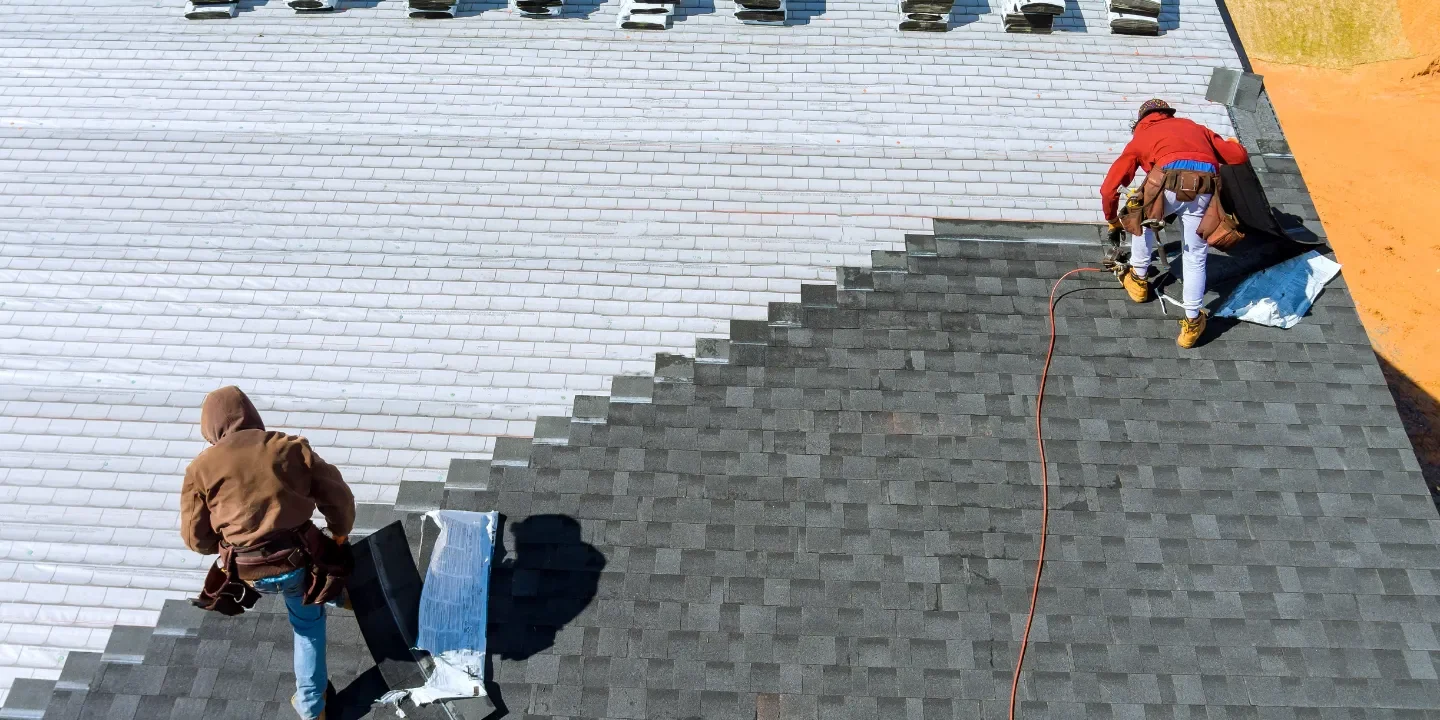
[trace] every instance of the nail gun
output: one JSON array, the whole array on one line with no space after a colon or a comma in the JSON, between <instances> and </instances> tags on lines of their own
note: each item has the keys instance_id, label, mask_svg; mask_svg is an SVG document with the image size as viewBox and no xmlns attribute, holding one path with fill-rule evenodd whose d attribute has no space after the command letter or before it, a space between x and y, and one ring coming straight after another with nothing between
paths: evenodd
<instances>
[{"instance_id":1,"label":"nail gun","mask_svg":"<svg viewBox=\"0 0 1440 720\"><path fill-rule=\"evenodd\" d=\"M1128 241L1130 233L1124 228L1116 226L1108 231L1106 242L1102 252L1101 267L1119 276L1129 267L1128 262L1122 262L1122 255L1129 251ZM1165 280L1171 277L1171 262L1163 242L1159 242L1157 261L1159 272L1150 279L1162 313L1168 315L1167 304L1183 307L1181 301L1164 292ZM1141 216L1143 212L1142 192L1143 186L1125 190L1118 217ZM1158 235L1159 231L1176 219L1173 215L1161 221L1145 221L1144 225L1152 229Z\"/></svg>"}]
</instances>

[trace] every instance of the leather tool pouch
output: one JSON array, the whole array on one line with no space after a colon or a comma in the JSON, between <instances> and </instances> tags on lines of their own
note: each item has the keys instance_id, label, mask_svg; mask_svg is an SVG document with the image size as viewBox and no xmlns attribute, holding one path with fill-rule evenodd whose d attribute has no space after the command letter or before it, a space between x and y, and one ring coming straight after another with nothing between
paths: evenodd
<instances>
[{"instance_id":1,"label":"leather tool pouch","mask_svg":"<svg viewBox=\"0 0 1440 720\"><path fill-rule=\"evenodd\" d=\"M1232 209L1225 207L1225 195L1220 176L1218 172L1214 177L1214 182L1212 199L1197 231L1200 236L1204 238L1208 246L1224 251L1229 250L1245 239L1246 235ZM1217 166L1224 168L1225 164L1221 154L1211 141L1211 147L1216 159Z\"/></svg>"},{"instance_id":2,"label":"leather tool pouch","mask_svg":"<svg viewBox=\"0 0 1440 720\"><path fill-rule=\"evenodd\" d=\"M306 562L304 551L299 546L271 551L236 553L236 569L240 580L253 581L286 573L305 566Z\"/></svg>"},{"instance_id":3,"label":"leather tool pouch","mask_svg":"<svg viewBox=\"0 0 1440 720\"><path fill-rule=\"evenodd\" d=\"M319 604L335 600L343 592L354 569L353 553L349 544L340 544L322 533L311 523L298 530L298 536L308 558L309 577L304 598L305 604Z\"/></svg>"},{"instance_id":4,"label":"leather tool pouch","mask_svg":"<svg viewBox=\"0 0 1440 720\"><path fill-rule=\"evenodd\" d=\"M1132 235L1142 235L1144 227L1142 223L1144 218L1142 193L1138 189L1128 194L1118 213L1118 222L1125 231Z\"/></svg>"},{"instance_id":5,"label":"leather tool pouch","mask_svg":"<svg viewBox=\"0 0 1440 720\"><path fill-rule=\"evenodd\" d=\"M1154 167L1147 175L1140 190L1142 201L1142 214L1141 225L1158 231L1165 226L1165 194L1166 172L1158 167Z\"/></svg>"},{"instance_id":6,"label":"leather tool pouch","mask_svg":"<svg viewBox=\"0 0 1440 720\"><path fill-rule=\"evenodd\" d=\"M1245 237L1234 216L1224 211L1221 200L1221 186L1219 176L1213 173L1185 170L1164 170L1156 166L1148 173L1141 189L1143 210L1142 226L1158 230L1165 226L1165 191L1175 192L1177 202L1189 202L1201 195L1209 194L1213 197L1199 229L1200 236L1206 239L1207 244L1222 250L1232 247Z\"/></svg>"},{"instance_id":7,"label":"leather tool pouch","mask_svg":"<svg viewBox=\"0 0 1440 720\"><path fill-rule=\"evenodd\" d=\"M1164 189L1175 193L1177 202L1190 202L1202 195L1215 193L1218 185L1218 176L1213 173L1188 170L1170 170L1164 172Z\"/></svg>"},{"instance_id":8,"label":"leather tool pouch","mask_svg":"<svg viewBox=\"0 0 1440 720\"><path fill-rule=\"evenodd\" d=\"M227 616L236 616L253 607L261 596L256 590L238 579L235 573L225 569L234 567L233 552L228 548L222 548L218 564L211 565L199 596L191 600L193 605L205 610L218 612Z\"/></svg>"},{"instance_id":9,"label":"leather tool pouch","mask_svg":"<svg viewBox=\"0 0 1440 720\"><path fill-rule=\"evenodd\" d=\"M308 570L304 604L321 604L338 598L344 590L354 566L352 553L348 544L341 545L322 533L310 522L299 528L274 534L244 548L222 545L218 562L209 569L204 585L198 597L192 600L192 605L229 616L238 615L253 607L261 596L248 582L272 577L303 568Z\"/></svg>"},{"instance_id":10,"label":"leather tool pouch","mask_svg":"<svg viewBox=\"0 0 1440 720\"><path fill-rule=\"evenodd\" d=\"M1237 217L1225 209L1221 193L1217 189L1198 229L1199 235L1204 238L1208 245L1222 251L1227 251L1234 247L1246 237Z\"/></svg>"}]
</instances>

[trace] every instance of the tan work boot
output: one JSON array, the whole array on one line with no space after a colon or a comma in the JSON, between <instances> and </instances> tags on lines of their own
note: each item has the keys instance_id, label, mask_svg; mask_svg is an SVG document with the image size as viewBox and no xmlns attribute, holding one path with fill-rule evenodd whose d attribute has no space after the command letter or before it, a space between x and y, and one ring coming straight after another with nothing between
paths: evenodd
<instances>
[{"instance_id":1,"label":"tan work boot","mask_svg":"<svg viewBox=\"0 0 1440 720\"><path fill-rule=\"evenodd\" d=\"M297 703L298 695L292 695L291 702L292 708L296 710L297 714L300 714ZM323 708L320 712L313 720L322 720L326 720L327 716L326 710ZM302 714L301 716L302 720L312 720L309 718L305 718Z\"/></svg>"},{"instance_id":2,"label":"tan work boot","mask_svg":"<svg viewBox=\"0 0 1440 720\"><path fill-rule=\"evenodd\" d=\"M1145 303L1152 299L1149 280L1136 275L1133 268L1127 266L1121 275L1120 280L1122 285L1132 300L1137 303Z\"/></svg>"},{"instance_id":3,"label":"tan work boot","mask_svg":"<svg viewBox=\"0 0 1440 720\"><path fill-rule=\"evenodd\" d=\"M1180 332L1176 342L1181 348L1190 349L1195 347L1204 333L1207 325L1207 314L1203 312L1194 319L1183 317L1179 320Z\"/></svg>"}]
</instances>

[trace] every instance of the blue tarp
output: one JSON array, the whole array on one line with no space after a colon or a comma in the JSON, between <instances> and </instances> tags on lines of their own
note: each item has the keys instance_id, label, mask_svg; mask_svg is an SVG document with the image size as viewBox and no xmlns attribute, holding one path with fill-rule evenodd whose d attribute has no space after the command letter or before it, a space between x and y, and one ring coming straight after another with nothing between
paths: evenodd
<instances>
[{"instance_id":1,"label":"blue tarp","mask_svg":"<svg viewBox=\"0 0 1440 720\"><path fill-rule=\"evenodd\" d=\"M1313 250L1257 273L1245 279L1214 313L1218 317L1228 317L1275 327L1290 328L1298 324L1326 285L1340 270L1340 265Z\"/></svg>"}]
</instances>

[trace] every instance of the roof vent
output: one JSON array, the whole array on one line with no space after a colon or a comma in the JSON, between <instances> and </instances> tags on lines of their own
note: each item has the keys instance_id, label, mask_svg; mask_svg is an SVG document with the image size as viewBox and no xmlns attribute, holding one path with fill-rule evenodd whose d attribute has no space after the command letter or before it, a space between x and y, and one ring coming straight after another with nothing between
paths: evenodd
<instances>
[{"instance_id":1,"label":"roof vent","mask_svg":"<svg viewBox=\"0 0 1440 720\"><path fill-rule=\"evenodd\" d=\"M563 11L563 0L512 0L511 7L524 18L551 18L560 17Z\"/></svg>"},{"instance_id":2,"label":"roof vent","mask_svg":"<svg viewBox=\"0 0 1440 720\"><path fill-rule=\"evenodd\" d=\"M785 25L788 17L788 0L737 0L736 18L745 24L766 25L773 25L780 26Z\"/></svg>"},{"instance_id":3,"label":"roof vent","mask_svg":"<svg viewBox=\"0 0 1440 720\"><path fill-rule=\"evenodd\" d=\"M334 11L337 5L337 0L289 0L288 6L298 13L320 13Z\"/></svg>"},{"instance_id":4,"label":"roof vent","mask_svg":"<svg viewBox=\"0 0 1440 720\"><path fill-rule=\"evenodd\" d=\"M1063 0L1006 0L1003 22L1006 33L1047 34L1052 32L1054 19L1065 13L1065 4Z\"/></svg>"},{"instance_id":5,"label":"roof vent","mask_svg":"<svg viewBox=\"0 0 1440 720\"><path fill-rule=\"evenodd\" d=\"M1110 0L1110 25L1113 34L1148 36L1158 36L1160 32L1159 18L1162 7L1162 0Z\"/></svg>"},{"instance_id":6,"label":"roof vent","mask_svg":"<svg viewBox=\"0 0 1440 720\"><path fill-rule=\"evenodd\" d=\"M212 0L193 0L187 3L185 17L192 20L231 19L238 15L238 2L223 0L219 2Z\"/></svg>"},{"instance_id":7,"label":"roof vent","mask_svg":"<svg viewBox=\"0 0 1440 720\"><path fill-rule=\"evenodd\" d=\"M953 8L954 0L900 0L900 11L903 19L899 24L899 30L904 31L935 32L946 32L949 28L949 16Z\"/></svg>"},{"instance_id":8,"label":"roof vent","mask_svg":"<svg viewBox=\"0 0 1440 720\"><path fill-rule=\"evenodd\" d=\"M672 15L679 0L622 0L617 19L617 27L626 30L665 30L670 28Z\"/></svg>"},{"instance_id":9,"label":"roof vent","mask_svg":"<svg viewBox=\"0 0 1440 720\"><path fill-rule=\"evenodd\" d=\"M457 0L409 0L409 17L419 19L438 19L453 18L457 11Z\"/></svg>"}]
</instances>

